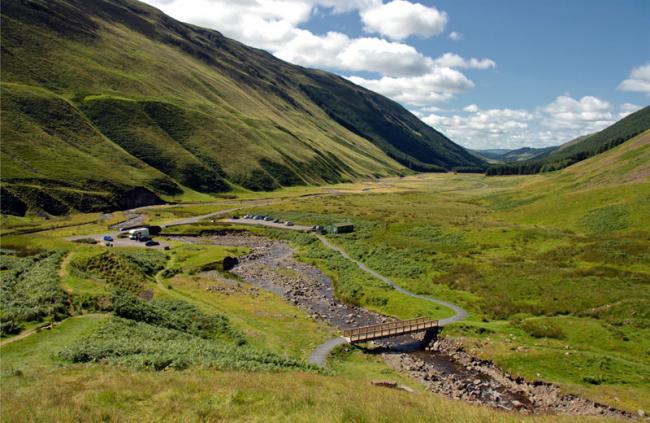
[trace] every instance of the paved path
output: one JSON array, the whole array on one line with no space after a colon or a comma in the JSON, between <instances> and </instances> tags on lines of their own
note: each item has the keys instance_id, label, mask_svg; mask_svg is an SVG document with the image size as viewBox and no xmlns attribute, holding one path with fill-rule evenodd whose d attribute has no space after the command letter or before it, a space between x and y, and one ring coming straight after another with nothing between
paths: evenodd
<instances>
[{"instance_id":1,"label":"paved path","mask_svg":"<svg viewBox=\"0 0 650 423\"><path fill-rule=\"evenodd\" d=\"M459 306L445 301L430 297L417 294L403 288L390 279L369 268L363 263L351 257L340 247L333 244L325 237L317 235L318 238L324 246L339 253L345 258L355 263L359 269L371 275L393 287L397 291L408 296L437 304L452 309L455 313L453 316L440 320L438 325L442 326L463 320L468 316L467 312ZM317 347L309 359L309 363L317 365L324 366L328 355L332 349L347 342L344 338L338 337L329 340Z\"/></svg>"}]
</instances>

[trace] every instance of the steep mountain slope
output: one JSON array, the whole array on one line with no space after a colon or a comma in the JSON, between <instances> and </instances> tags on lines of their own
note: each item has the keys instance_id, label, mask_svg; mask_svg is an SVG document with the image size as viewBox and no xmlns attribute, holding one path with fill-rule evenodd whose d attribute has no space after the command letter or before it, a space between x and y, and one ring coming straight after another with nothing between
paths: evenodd
<instances>
[{"instance_id":1,"label":"steep mountain slope","mask_svg":"<svg viewBox=\"0 0 650 423\"><path fill-rule=\"evenodd\" d=\"M579 138L570 142L546 155L517 163L505 165L498 165L488 168L487 175L530 174L561 169L588 158L606 151L628 140L650 128L650 105L629 115L601 131L581 139Z\"/></svg>"},{"instance_id":2,"label":"steep mountain slope","mask_svg":"<svg viewBox=\"0 0 650 423\"><path fill-rule=\"evenodd\" d=\"M20 214L40 206L53 215L71 209L91 211L147 204L191 192L219 193L240 187L253 190L267 190L289 185L330 183L364 178L402 174L409 169L440 171L455 168L479 168L484 164L394 102L333 75L288 64L263 51L244 46L213 31L178 22L151 7L132 0L6 0L2 6L2 97L2 160L2 195L17 207L3 207L3 212ZM42 207L42 197L53 206Z\"/></svg>"}]
</instances>

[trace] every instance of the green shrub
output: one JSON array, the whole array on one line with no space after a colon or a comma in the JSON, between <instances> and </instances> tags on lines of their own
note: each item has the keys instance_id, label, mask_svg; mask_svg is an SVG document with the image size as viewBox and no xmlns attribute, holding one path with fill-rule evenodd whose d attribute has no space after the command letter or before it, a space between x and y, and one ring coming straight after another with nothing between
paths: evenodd
<instances>
[{"instance_id":1,"label":"green shrub","mask_svg":"<svg viewBox=\"0 0 650 423\"><path fill-rule=\"evenodd\" d=\"M625 205L617 204L608 206L591 210L584 215L580 223L591 232L595 233L610 232L624 229L628 227L628 219L629 211Z\"/></svg>"},{"instance_id":2,"label":"green shrub","mask_svg":"<svg viewBox=\"0 0 650 423\"><path fill-rule=\"evenodd\" d=\"M77 363L98 362L125 366L138 369L162 370L169 369L181 370L196 365L224 369L233 369L251 371L308 370L315 371L316 369L302 362L246 346L239 346L220 340L205 339L180 331L115 317L106 322L98 331L59 352L59 356L66 360Z\"/></svg>"},{"instance_id":3,"label":"green shrub","mask_svg":"<svg viewBox=\"0 0 650 423\"><path fill-rule=\"evenodd\" d=\"M45 319L59 319L67 315L68 297L59 287L58 269L63 253L59 252L49 252L23 258L17 264L14 269L3 274L0 283L0 335L19 333L25 323L41 321Z\"/></svg>"},{"instance_id":4,"label":"green shrub","mask_svg":"<svg viewBox=\"0 0 650 423\"><path fill-rule=\"evenodd\" d=\"M120 250L119 254L138 267L142 273L152 276L156 273L164 268L168 257L160 251L154 250L139 249L137 250Z\"/></svg>"},{"instance_id":5,"label":"green shrub","mask_svg":"<svg viewBox=\"0 0 650 423\"><path fill-rule=\"evenodd\" d=\"M115 253L111 251L104 251L104 252L72 261L70 267L73 273L77 276L85 278L90 278L102 281L114 288L125 290L136 294L140 292L147 280L147 266L151 266L151 262L146 266L142 267L123 253Z\"/></svg>"},{"instance_id":6,"label":"green shrub","mask_svg":"<svg viewBox=\"0 0 650 423\"><path fill-rule=\"evenodd\" d=\"M562 339L566 336L559 323L553 320L545 319L528 319L519 324L520 328L533 337L538 338L547 338Z\"/></svg>"},{"instance_id":7,"label":"green shrub","mask_svg":"<svg viewBox=\"0 0 650 423\"><path fill-rule=\"evenodd\" d=\"M224 338L241 346L247 342L243 335L231 326L227 316L216 314L209 315L202 312L196 307L186 302L174 299L163 299L146 302L127 292L123 291L114 293L112 299L113 309L115 314L120 317L160 327L176 330L206 339Z\"/></svg>"}]
</instances>

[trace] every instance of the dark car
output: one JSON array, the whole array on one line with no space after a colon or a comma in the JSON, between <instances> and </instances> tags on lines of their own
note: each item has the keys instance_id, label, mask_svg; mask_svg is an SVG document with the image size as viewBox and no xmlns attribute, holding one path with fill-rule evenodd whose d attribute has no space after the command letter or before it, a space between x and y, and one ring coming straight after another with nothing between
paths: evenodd
<instances>
[{"instance_id":1,"label":"dark car","mask_svg":"<svg viewBox=\"0 0 650 423\"><path fill-rule=\"evenodd\" d=\"M107 235L103 237L103 240L107 242L113 242L114 240L112 236Z\"/></svg>"},{"instance_id":2,"label":"dark car","mask_svg":"<svg viewBox=\"0 0 650 423\"><path fill-rule=\"evenodd\" d=\"M160 245L159 242L152 240L150 240L145 243L145 246L149 247L152 246L156 246Z\"/></svg>"}]
</instances>

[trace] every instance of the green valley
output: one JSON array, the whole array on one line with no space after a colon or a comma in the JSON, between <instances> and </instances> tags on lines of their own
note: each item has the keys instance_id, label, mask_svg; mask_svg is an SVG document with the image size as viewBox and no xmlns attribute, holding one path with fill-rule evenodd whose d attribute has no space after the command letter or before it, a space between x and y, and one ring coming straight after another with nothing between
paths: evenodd
<instances>
[{"instance_id":1,"label":"green valley","mask_svg":"<svg viewBox=\"0 0 650 423\"><path fill-rule=\"evenodd\" d=\"M650 64L630 65L631 44L648 30L632 24L645 6L636 3L579 5L554 0L537 8L534 4L392 0L351 1L317 0L4 0L0 12L0 405L1 422L572 422L647 421L650 408L650 108L647 104ZM585 24L615 13L621 17L596 30ZM630 71L626 80L609 81L623 69Z\"/></svg>"}]
</instances>

